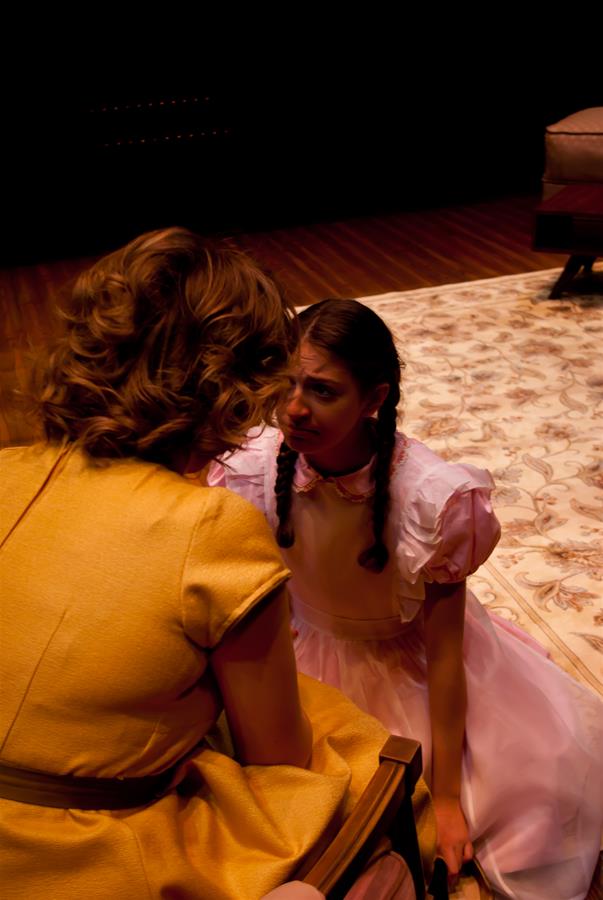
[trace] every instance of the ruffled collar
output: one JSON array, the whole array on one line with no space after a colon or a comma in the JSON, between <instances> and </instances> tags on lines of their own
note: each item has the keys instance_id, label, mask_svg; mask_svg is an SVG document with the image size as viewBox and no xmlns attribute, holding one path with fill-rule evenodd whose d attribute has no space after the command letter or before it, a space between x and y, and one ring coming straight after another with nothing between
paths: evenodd
<instances>
[{"instance_id":1,"label":"ruffled collar","mask_svg":"<svg viewBox=\"0 0 603 900\"><path fill-rule=\"evenodd\" d=\"M293 481L293 488L296 493L306 493L310 491L320 483L327 483L332 484L339 495L350 502L365 502L374 492L374 485L372 475L372 471L375 459L374 455L364 467L348 474L336 476L330 475L322 475L313 468L303 454L300 453L297 460Z\"/></svg>"},{"instance_id":2,"label":"ruffled collar","mask_svg":"<svg viewBox=\"0 0 603 900\"><path fill-rule=\"evenodd\" d=\"M304 455L300 453L297 459L293 482L293 488L296 493L307 493L320 483L331 483L339 495L350 502L364 502L374 494L373 468L375 463L376 455L372 456L368 463L362 468L348 474L336 476L330 475L322 475L313 468ZM391 476L407 455L408 441L405 435L398 433L390 470Z\"/></svg>"}]
</instances>

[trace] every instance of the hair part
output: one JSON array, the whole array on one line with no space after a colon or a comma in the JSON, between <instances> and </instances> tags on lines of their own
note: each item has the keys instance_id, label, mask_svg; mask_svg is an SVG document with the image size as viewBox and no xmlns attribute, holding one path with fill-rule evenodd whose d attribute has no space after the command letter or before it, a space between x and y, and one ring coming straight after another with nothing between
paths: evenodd
<instances>
[{"instance_id":1,"label":"hair part","mask_svg":"<svg viewBox=\"0 0 603 900\"><path fill-rule=\"evenodd\" d=\"M358 563L364 568L379 574L384 569L389 559L389 552L385 543L384 535L390 504L389 480L395 441L402 364L399 358L391 332L382 319L364 304L354 300L326 299L307 308L299 315L302 338L314 346L338 358L347 368L363 393L368 394L380 384L388 384L388 392L374 421L377 448L373 473L374 487L371 511L373 535L373 543L359 554ZM291 547L295 537L290 520L293 475L298 454L283 441L277 460L277 476L275 488L278 520L277 541L281 547Z\"/></svg>"},{"instance_id":2,"label":"hair part","mask_svg":"<svg viewBox=\"0 0 603 900\"><path fill-rule=\"evenodd\" d=\"M299 335L293 307L272 277L242 252L223 245L216 245L184 228L177 227L145 233L121 249L106 256L79 277L67 308L62 312L66 331L49 357L47 368L34 382L35 404L47 440L76 440L94 457L134 456L169 464L176 452L190 447L209 459L239 446L250 427L272 419L286 386L289 359Z\"/></svg>"}]
</instances>

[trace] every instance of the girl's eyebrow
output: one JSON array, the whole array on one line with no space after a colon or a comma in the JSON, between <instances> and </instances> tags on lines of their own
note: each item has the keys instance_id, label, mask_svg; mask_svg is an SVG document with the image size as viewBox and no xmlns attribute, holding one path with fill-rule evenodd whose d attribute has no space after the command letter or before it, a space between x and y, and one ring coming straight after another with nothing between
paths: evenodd
<instances>
[{"instance_id":1,"label":"girl's eyebrow","mask_svg":"<svg viewBox=\"0 0 603 900\"><path fill-rule=\"evenodd\" d=\"M319 375L314 375L307 373L305 378L310 381L319 382L335 386L337 386L341 383L337 380L326 377Z\"/></svg>"}]
</instances>

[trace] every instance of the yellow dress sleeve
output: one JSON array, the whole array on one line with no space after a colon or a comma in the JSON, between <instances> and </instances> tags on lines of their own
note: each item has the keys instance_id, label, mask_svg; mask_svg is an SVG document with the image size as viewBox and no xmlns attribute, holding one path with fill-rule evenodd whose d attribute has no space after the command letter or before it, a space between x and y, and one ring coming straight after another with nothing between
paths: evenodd
<instances>
[{"instance_id":1,"label":"yellow dress sleeve","mask_svg":"<svg viewBox=\"0 0 603 900\"><path fill-rule=\"evenodd\" d=\"M181 584L182 620L186 634L200 647L210 649L216 646L230 628L243 618L254 605L288 578L290 573L283 563L279 550L263 515L248 502L226 489L210 487L206 504L193 531L184 563Z\"/></svg>"}]
</instances>

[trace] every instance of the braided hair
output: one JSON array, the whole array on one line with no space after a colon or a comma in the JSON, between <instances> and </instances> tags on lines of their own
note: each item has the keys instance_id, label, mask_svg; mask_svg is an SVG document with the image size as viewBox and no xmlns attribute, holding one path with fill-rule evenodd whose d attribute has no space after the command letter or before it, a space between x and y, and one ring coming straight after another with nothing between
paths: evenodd
<instances>
[{"instance_id":1,"label":"braided hair","mask_svg":"<svg viewBox=\"0 0 603 900\"><path fill-rule=\"evenodd\" d=\"M290 513L292 501L291 489L298 452L291 448L283 441L279 450L277 461L277 473L275 485L276 509L278 520L278 525L276 533L276 539L279 546L286 548L292 547L294 540L294 532L290 520Z\"/></svg>"},{"instance_id":2,"label":"braided hair","mask_svg":"<svg viewBox=\"0 0 603 900\"><path fill-rule=\"evenodd\" d=\"M373 543L359 554L358 561L359 565L375 573L381 572L387 564L389 553L384 540L384 533L390 504L389 481L391 464L395 443L397 408L400 398L401 365L390 330L378 315L358 301L326 299L307 308L300 313L301 336L315 347L334 355L347 367L362 391L367 393L385 382L390 389L379 410L374 429L377 446L374 474L374 492L372 500L372 517ZM285 548L293 545L295 537L290 518L292 499L291 489L298 453L283 442L277 458L276 509L279 522L276 534L278 544Z\"/></svg>"}]
</instances>

